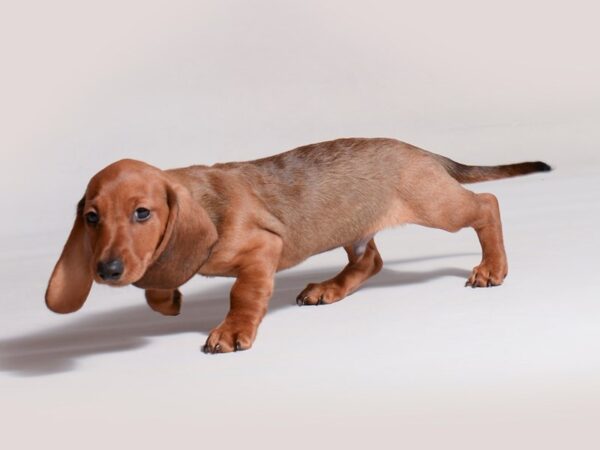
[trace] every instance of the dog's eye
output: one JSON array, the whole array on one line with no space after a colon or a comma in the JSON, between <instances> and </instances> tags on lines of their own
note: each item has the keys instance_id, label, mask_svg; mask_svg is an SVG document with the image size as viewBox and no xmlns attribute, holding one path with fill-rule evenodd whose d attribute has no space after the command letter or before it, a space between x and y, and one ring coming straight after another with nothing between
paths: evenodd
<instances>
[{"instance_id":1,"label":"dog's eye","mask_svg":"<svg viewBox=\"0 0 600 450\"><path fill-rule=\"evenodd\" d=\"M91 211L85 214L85 216L86 222L92 225L93 225L97 224L99 221L99 215L95 212Z\"/></svg>"},{"instance_id":2,"label":"dog's eye","mask_svg":"<svg viewBox=\"0 0 600 450\"><path fill-rule=\"evenodd\" d=\"M134 216L135 220L139 222L147 220L150 216L150 212L148 209L144 208L137 208L134 213Z\"/></svg>"}]
</instances>

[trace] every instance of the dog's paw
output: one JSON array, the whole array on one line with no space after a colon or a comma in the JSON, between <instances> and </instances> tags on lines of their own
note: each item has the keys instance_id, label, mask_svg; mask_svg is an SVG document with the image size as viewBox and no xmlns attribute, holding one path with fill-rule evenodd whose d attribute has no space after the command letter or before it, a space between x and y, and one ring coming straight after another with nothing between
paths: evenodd
<instances>
[{"instance_id":1,"label":"dog's paw","mask_svg":"<svg viewBox=\"0 0 600 450\"><path fill-rule=\"evenodd\" d=\"M478 266L474 268L472 274L466 281L465 286L469 286L473 288L478 287L487 287L498 286L502 284L507 274L507 268L505 263L491 264L487 263L484 261Z\"/></svg>"},{"instance_id":2,"label":"dog's paw","mask_svg":"<svg viewBox=\"0 0 600 450\"><path fill-rule=\"evenodd\" d=\"M251 348L256 335L256 328L250 325L235 323L237 322L225 320L222 324L212 330L209 335L202 349L203 352L212 354L246 350Z\"/></svg>"},{"instance_id":3,"label":"dog's paw","mask_svg":"<svg viewBox=\"0 0 600 450\"><path fill-rule=\"evenodd\" d=\"M297 296L296 300L297 306L310 305L321 305L334 303L344 298L347 294L345 290L338 285L332 282L324 282L322 283L314 283L308 284L306 288Z\"/></svg>"},{"instance_id":4,"label":"dog's paw","mask_svg":"<svg viewBox=\"0 0 600 450\"><path fill-rule=\"evenodd\" d=\"M154 310L164 315L175 316L179 314L181 309L181 305L182 295L178 289L173 290L146 290L145 294L148 305Z\"/></svg>"}]
</instances>

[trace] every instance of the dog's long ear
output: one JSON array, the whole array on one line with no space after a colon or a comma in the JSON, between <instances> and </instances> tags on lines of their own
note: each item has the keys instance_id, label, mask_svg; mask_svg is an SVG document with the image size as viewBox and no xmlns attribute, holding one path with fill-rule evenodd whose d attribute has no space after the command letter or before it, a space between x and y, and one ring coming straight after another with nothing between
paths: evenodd
<instances>
[{"instance_id":1,"label":"dog's long ear","mask_svg":"<svg viewBox=\"0 0 600 450\"><path fill-rule=\"evenodd\" d=\"M170 182L166 182L167 198L169 209L168 222L160 244L156 251L152 262L141 279L134 283L135 286L147 289L173 289L179 287L196 274L202 265L208 258L213 245L217 239L217 232L215 226L202 206L193 199L188 189L181 185Z\"/></svg>"},{"instance_id":2,"label":"dog's long ear","mask_svg":"<svg viewBox=\"0 0 600 450\"><path fill-rule=\"evenodd\" d=\"M78 204L76 218L72 229L59 259L50 278L45 297L47 307L51 310L58 313L68 313L76 311L81 308L89 293L93 280L93 275L90 262L91 252L89 245L85 239L85 226L83 216L83 206L84 198Z\"/></svg>"}]
</instances>

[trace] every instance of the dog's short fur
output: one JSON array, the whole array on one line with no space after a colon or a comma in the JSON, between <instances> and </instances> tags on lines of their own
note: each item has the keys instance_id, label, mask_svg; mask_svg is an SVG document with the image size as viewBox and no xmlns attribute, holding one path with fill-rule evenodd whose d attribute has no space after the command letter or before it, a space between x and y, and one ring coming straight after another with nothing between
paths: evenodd
<instances>
[{"instance_id":1,"label":"dog's short fur","mask_svg":"<svg viewBox=\"0 0 600 450\"><path fill-rule=\"evenodd\" d=\"M497 199L491 194L476 194L463 188L461 184L550 170L548 164L537 162L488 167L467 166L396 140L352 138L309 145L274 156L253 161L190 167L163 171L139 161L122 160L108 166L92 178L78 207L75 223L48 285L45 302L52 311L66 313L78 310L83 304L94 280L116 286L131 284L146 290L146 299L151 308L166 315L179 314L181 298L178 288L195 274L237 277L231 292L229 314L209 335L203 350L213 353L249 349L272 296L275 272L294 266L312 255L343 246L350 261L337 276L324 282L309 284L296 298L299 305L331 304L340 300L360 287L363 282L381 269L382 261L372 237L382 229L402 224L413 223L454 232L472 226L477 232L483 251L483 258L466 282L471 287L495 286L502 283L508 271ZM138 220L137 208L145 208L151 215L145 220Z\"/></svg>"}]
</instances>

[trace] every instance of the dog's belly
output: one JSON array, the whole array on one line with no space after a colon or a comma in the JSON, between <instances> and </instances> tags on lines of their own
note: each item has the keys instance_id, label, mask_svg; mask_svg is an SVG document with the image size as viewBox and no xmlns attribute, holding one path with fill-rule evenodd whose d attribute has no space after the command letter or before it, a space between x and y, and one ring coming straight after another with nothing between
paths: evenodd
<instances>
[{"instance_id":1,"label":"dog's belly","mask_svg":"<svg viewBox=\"0 0 600 450\"><path fill-rule=\"evenodd\" d=\"M324 220L317 223L290 227L284 235L283 248L278 271L297 265L311 256L341 247L352 246L356 252L360 253L361 248L378 232L384 229L413 222L413 215L410 209L400 198L396 197L382 207L376 214L357 209L347 209L345 219L342 215L336 220Z\"/></svg>"}]
</instances>

